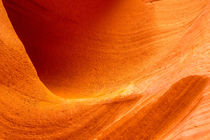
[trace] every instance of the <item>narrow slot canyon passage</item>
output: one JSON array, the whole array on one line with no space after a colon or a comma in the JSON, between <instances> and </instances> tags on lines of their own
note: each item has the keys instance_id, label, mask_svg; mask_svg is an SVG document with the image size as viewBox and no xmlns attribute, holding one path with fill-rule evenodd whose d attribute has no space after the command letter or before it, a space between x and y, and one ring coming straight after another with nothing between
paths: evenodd
<instances>
[{"instance_id":1,"label":"narrow slot canyon passage","mask_svg":"<svg viewBox=\"0 0 210 140\"><path fill-rule=\"evenodd\" d=\"M151 43L156 33L152 7L146 5L140 1L135 1L130 2L125 0L119 1L107 0L109 1L97 0L91 3L89 0L81 1L68 1L63 0L59 1L36 1L38 2L24 0L20 1L8 0L3 2L7 12L17 34L23 43L28 54L37 71L40 78L43 82L51 91L59 96L67 98L78 98L97 97L109 92L110 93L125 89L137 83L133 82L147 72L144 70L150 68L153 64L150 63L156 56L161 54L161 50L164 46L157 46Z\"/></svg>"},{"instance_id":2,"label":"narrow slot canyon passage","mask_svg":"<svg viewBox=\"0 0 210 140\"><path fill-rule=\"evenodd\" d=\"M210 70L210 0L85 0L0 0L0 140L124 140L210 140L210 107L209 103L210 97L210 86L209 82Z\"/></svg>"}]
</instances>

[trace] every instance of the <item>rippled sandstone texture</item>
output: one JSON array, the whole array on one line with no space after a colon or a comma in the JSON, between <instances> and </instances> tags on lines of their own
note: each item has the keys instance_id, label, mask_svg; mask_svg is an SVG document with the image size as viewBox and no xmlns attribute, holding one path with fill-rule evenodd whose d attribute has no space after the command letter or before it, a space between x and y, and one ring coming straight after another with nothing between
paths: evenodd
<instances>
[{"instance_id":1,"label":"rippled sandstone texture","mask_svg":"<svg viewBox=\"0 0 210 140\"><path fill-rule=\"evenodd\" d=\"M210 90L209 85L210 59L210 0L93 0L61 0L57 1L47 0L2 0L0 4L0 133L0 139L6 140L21 139L68 139L72 140L85 139L111 139L115 140L122 139L140 140L161 139L197 139L206 140L210 139Z\"/></svg>"}]
</instances>

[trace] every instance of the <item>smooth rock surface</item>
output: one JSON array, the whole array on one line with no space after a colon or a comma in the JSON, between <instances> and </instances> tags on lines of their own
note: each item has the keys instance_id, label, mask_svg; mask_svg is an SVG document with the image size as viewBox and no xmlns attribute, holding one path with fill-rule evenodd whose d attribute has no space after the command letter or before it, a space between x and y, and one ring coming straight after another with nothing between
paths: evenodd
<instances>
[{"instance_id":1,"label":"smooth rock surface","mask_svg":"<svg viewBox=\"0 0 210 140\"><path fill-rule=\"evenodd\" d=\"M210 140L210 88L209 84L210 64L210 0L97 0L93 1L87 0L61 0L57 1L43 0L2 0L0 4L0 139L6 140L49 139L89 140L96 139L125 139L140 140L161 139L172 140L190 139Z\"/></svg>"}]
</instances>

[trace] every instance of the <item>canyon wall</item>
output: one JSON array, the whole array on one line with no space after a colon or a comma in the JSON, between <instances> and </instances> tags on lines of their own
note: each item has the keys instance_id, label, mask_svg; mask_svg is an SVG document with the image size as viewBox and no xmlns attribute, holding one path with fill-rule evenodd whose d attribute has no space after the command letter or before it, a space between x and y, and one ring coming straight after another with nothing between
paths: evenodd
<instances>
[{"instance_id":1,"label":"canyon wall","mask_svg":"<svg viewBox=\"0 0 210 140\"><path fill-rule=\"evenodd\" d=\"M164 139L168 140L195 139L206 140L210 139L210 89L209 85L210 63L210 0L97 0L93 1L87 0L61 0L57 1L47 0L18 0L2 0L0 4L0 139L7 140L44 139L65 139L74 140L111 139L116 140L121 139L136 140Z\"/></svg>"}]
</instances>

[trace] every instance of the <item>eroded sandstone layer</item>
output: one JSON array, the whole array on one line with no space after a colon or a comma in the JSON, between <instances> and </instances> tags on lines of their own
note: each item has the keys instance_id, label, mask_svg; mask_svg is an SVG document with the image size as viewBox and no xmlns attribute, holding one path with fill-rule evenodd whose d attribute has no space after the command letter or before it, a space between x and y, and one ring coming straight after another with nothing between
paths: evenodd
<instances>
[{"instance_id":1,"label":"eroded sandstone layer","mask_svg":"<svg viewBox=\"0 0 210 140\"><path fill-rule=\"evenodd\" d=\"M53 0L0 0L0 133L0 139L7 140L44 139L64 139L74 140L111 139L115 140L122 139L129 140L172 139L193 139L210 140L210 88L209 84L210 64L210 0L93 0L61 0L57 1Z\"/></svg>"}]
</instances>

